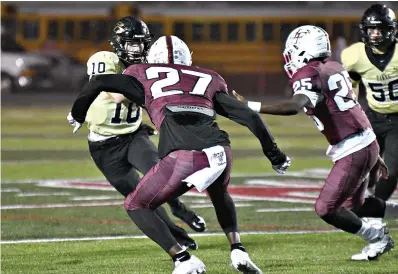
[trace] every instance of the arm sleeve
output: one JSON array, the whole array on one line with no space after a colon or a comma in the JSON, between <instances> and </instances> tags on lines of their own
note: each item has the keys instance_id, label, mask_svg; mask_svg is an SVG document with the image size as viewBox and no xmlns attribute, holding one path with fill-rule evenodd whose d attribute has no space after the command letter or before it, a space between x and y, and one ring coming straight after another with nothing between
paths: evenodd
<instances>
[{"instance_id":1,"label":"arm sleeve","mask_svg":"<svg viewBox=\"0 0 398 274\"><path fill-rule=\"evenodd\" d=\"M81 93L77 98L74 103L72 109L72 115L74 119L80 123L83 123L85 120L87 112L89 108L93 101L94 101L101 91L105 90L108 92L121 93L128 99L132 101L141 106L145 104L145 100L144 89L143 85L135 78L127 75L117 74L108 74L106 75L99 75L94 77L86 84Z\"/></svg>"},{"instance_id":2,"label":"arm sleeve","mask_svg":"<svg viewBox=\"0 0 398 274\"><path fill-rule=\"evenodd\" d=\"M218 92L215 97L214 104L214 108L217 113L238 123L249 128L249 130L259 139L264 153L271 162L273 164L278 164L285 161L286 157L279 149L276 144L273 137L267 127L262 120L260 116L246 105L241 103L227 94L223 92Z\"/></svg>"}]
</instances>

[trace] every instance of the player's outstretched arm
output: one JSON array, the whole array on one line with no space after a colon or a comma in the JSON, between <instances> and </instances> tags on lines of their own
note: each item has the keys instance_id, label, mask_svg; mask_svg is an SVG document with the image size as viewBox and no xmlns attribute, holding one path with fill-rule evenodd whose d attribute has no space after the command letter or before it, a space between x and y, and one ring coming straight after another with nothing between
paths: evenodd
<instances>
[{"instance_id":1,"label":"player's outstretched arm","mask_svg":"<svg viewBox=\"0 0 398 274\"><path fill-rule=\"evenodd\" d=\"M72 108L71 115L77 122L82 123L85 121L86 115L89 108L92 103L96 98L102 90L103 91L112 92L122 94L128 99L135 102L136 104L141 105L145 104L144 89L142 85L137 79L133 77L128 75L116 74L107 74L105 75L99 75L92 78L85 86L75 101Z\"/></svg>"},{"instance_id":2,"label":"player's outstretched arm","mask_svg":"<svg viewBox=\"0 0 398 274\"><path fill-rule=\"evenodd\" d=\"M311 104L311 102L308 96L301 94L297 94L290 99L286 100L279 101L271 104L266 104L262 102L247 101L240 95L233 90L233 96L238 99L241 103L245 104L250 108L255 111L260 113L274 115L281 115L285 116L294 115L298 114L303 108Z\"/></svg>"},{"instance_id":3,"label":"player's outstretched arm","mask_svg":"<svg viewBox=\"0 0 398 274\"><path fill-rule=\"evenodd\" d=\"M234 121L249 128L252 133L258 138L262 146L263 151L265 155L270 161L277 172L282 174L285 173L290 165L290 159L285 154L281 152L267 127L259 115L248 107L227 94L220 92L216 94L214 102L214 108L217 113Z\"/></svg>"}]
</instances>

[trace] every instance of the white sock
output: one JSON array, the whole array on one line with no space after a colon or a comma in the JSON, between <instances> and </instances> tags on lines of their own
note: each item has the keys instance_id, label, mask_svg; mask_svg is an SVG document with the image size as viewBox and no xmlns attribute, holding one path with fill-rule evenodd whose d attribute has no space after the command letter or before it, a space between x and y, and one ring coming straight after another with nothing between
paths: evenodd
<instances>
[{"instance_id":1,"label":"white sock","mask_svg":"<svg viewBox=\"0 0 398 274\"><path fill-rule=\"evenodd\" d=\"M384 217L387 218L397 218L398 216L398 204L392 202L386 201L386 206L385 213Z\"/></svg>"},{"instance_id":2,"label":"white sock","mask_svg":"<svg viewBox=\"0 0 398 274\"><path fill-rule=\"evenodd\" d=\"M378 238L379 238L383 237L384 233L384 232L378 229L376 229L372 227L367 223L363 221L362 222L362 226L358 232L356 234L366 241L369 242L371 242Z\"/></svg>"}]
</instances>

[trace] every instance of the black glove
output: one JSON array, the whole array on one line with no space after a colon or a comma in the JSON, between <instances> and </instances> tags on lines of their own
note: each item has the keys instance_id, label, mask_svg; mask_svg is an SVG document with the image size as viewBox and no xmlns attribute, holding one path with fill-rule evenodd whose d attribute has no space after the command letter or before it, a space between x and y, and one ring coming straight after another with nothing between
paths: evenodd
<instances>
[{"instance_id":1,"label":"black glove","mask_svg":"<svg viewBox=\"0 0 398 274\"><path fill-rule=\"evenodd\" d=\"M281 174L285 174L291 164L290 158L280 151L278 147L275 145L273 149L271 151L263 152L266 156L271 162L273 168L277 173Z\"/></svg>"},{"instance_id":2,"label":"black glove","mask_svg":"<svg viewBox=\"0 0 398 274\"><path fill-rule=\"evenodd\" d=\"M157 135L158 133L154 128L148 125L143 123L141 126L141 129L146 132L149 136Z\"/></svg>"},{"instance_id":3,"label":"black glove","mask_svg":"<svg viewBox=\"0 0 398 274\"><path fill-rule=\"evenodd\" d=\"M275 144L272 150L270 151L266 151L262 150L265 155L270 161L272 165L278 165L286 161L287 160L287 156L281 151L280 150Z\"/></svg>"}]
</instances>

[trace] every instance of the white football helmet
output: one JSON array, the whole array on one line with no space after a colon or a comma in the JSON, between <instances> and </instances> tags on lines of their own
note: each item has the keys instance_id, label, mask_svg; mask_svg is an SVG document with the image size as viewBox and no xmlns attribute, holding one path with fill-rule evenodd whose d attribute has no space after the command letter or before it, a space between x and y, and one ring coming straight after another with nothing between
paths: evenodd
<instances>
[{"instance_id":1,"label":"white football helmet","mask_svg":"<svg viewBox=\"0 0 398 274\"><path fill-rule=\"evenodd\" d=\"M328 57L331 56L331 48L330 43L329 36L326 31L319 27L311 25L305 25L297 28L290 33L286 41L285 49L283 53L285 63L284 68L286 72L290 78L297 72L297 70L306 65L309 60L316 58Z\"/></svg>"},{"instance_id":2,"label":"white football helmet","mask_svg":"<svg viewBox=\"0 0 398 274\"><path fill-rule=\"evenodd\" d=\"M151 47L149 51L147 59L149 64L150 63L177 64L191 66L192 62L192 58L191 53L187 45L182 40L175 36L169 36L163 36L158 39Z\"/></svg>"}]
</instances>

